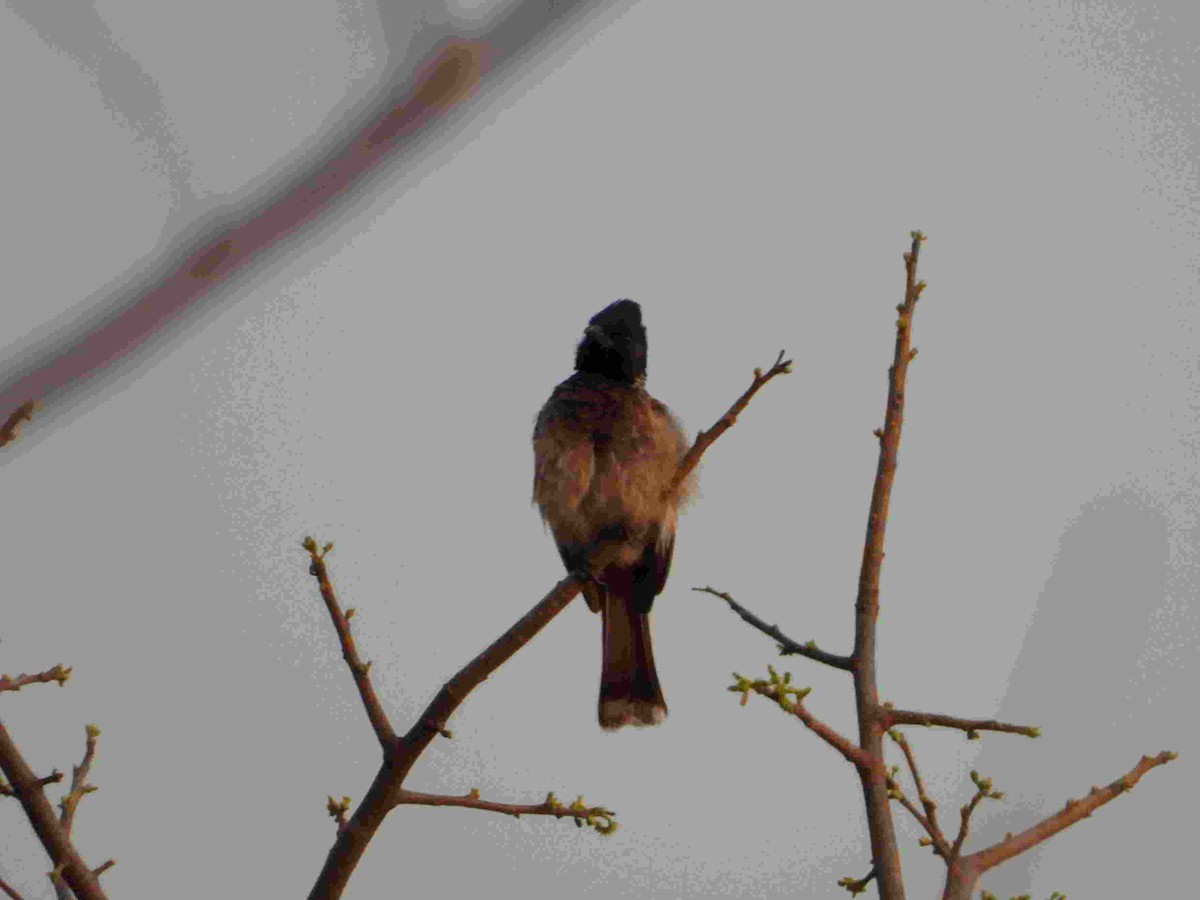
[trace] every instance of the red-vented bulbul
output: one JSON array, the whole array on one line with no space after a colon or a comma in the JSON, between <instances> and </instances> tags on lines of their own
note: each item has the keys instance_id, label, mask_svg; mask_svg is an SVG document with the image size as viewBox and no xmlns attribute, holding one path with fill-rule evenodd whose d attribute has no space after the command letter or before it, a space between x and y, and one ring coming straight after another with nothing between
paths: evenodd
<instances>
[{"instance_id":1,"label":"red-vented bulbul","mask_svg":"<svg viewBox=\"0 0 1200 900\"><path fill-rule=\"evenodd\" d=\"M576 350L575 374L557 386L539 414L533 436L535 464L533 499L551 530L567 570L584 578L583 594L589 608L602 615L602 667L598 711L601 728L660 724L667 711L654 663L649 620L651 605L664 586L672 560L677 510L693 488L688 480L669 497L663 497L687 448L685 433L669 410L645 391L647 343L638 303L619 299L592 317ZM594 564L603 552L615 553L601 571Z\"/></svg>"}]
</instances>

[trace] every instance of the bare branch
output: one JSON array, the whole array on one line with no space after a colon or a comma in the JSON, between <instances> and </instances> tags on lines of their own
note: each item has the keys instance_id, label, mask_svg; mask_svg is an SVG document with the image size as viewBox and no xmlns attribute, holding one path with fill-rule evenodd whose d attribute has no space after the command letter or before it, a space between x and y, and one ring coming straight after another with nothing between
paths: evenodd
<instances>
[{"instance_id":1,"label":"bare branch","mask_svg":"<svg viewBox=\"0 0 1200 900\"><path fill-rule=\"evenodd\" d=\"M780 655L799 655L830 666L847 671L851 669L850 657L836 655L819 649L813 641L801 644L783 634L777 625L769 625L735 601L729 593L719 591L711 587L693 587L694 591L708 593L725 601L734 612L750 625L777 641Z\"/></svg>"},{"instance_id":2,"label":"bare branch","mask_svg":"<svg viewBox=\"0 0 1200 900\"><path fill-rule=\"evenodd\" d=\"M84 757L79 766L74 766L71 787L65 796L60 801L61 821L65 834L70 835L78 805L83 796L99 789L87 783L87 777L94 759L97 740L101 730L95 725L90 724L85 727L86 739Z\"/></svg>"},{"instance_id":3,"label":"bare branch","mask_svg":"<svg viewBox=\"0 0 1200 900\"><path fill-rule=\"evenodd\" d=\"M40 400L27 400L16 408L0 426L0 448L5 446L19 437L21 424L26 421L30 421L34 412L40 407Z\"/></svg>"},{"instance_id":4,"label":"bare branch","mask_svg":"<svg viewBox=\"0 0 1200 900\"><path fill-rule=\"evenodd\" d=\"M736 423L737 418L744 410L754 395L770 380L781 374L789 374L792 370L792 361L784 359L785 351L780 352L775 362L765 374L759 369L755 369L752 384L711 428L697 433L694 443L685 456L669 486L663 492L663 498L671 497L697 466L700 458L710 445L716 441L721 435Z\"/></svg>"},{"instance_id":5,"label":"bare branch","mask_svg":"<svg viewBox=\"0 0 1200 900\"><path fill-rule=\"evenodd\" d=\"M950 859L950 846L941 829L937 819L937 805L927 792L913 753L903 733L893 730L888 733L890 738L901 748L924 812L920 814L903 794L898 784L892 784L896 797L922 826L926 831L936 853L945 859Z\"/></svg>"},{"instance_id":6,"label":"bare branch","mask_svg":"<svg viewBox=\"0 0 1200 900\"><path fill-rule=\"evenodd\" d=\"M612 834L617 828L614 812L602 807L589 807L584 805L581 796L569 806L565 806L550 792L544 802L539 804L513 804L482 800L478 790L473 790L466 795L456 796L432 794L404 790L400 792L399 804L412 804L434 806L454 806L496 812L518 818L523 815L542 815L560 818L568 817L574 819L577 826L587 825L603 835Z\"/></svg>"},{"instance_id":7,"label":"bare branch","mask_svg":"<svg viewBox=\"0 0 1200 900\"><path fill-rule=\"evenodd\" d=\"M862 784L871 840L872 859L877 868L880 893L883 898L903 898L904 890L890 807L889 790L883 765L883 735L886 729L881 722L876 673L876 623L879 611L879 588L890 499L896 468L903 421L907 369L916 352L911 347L912 322L917 301L926 286L916 278L919 250L926 237L914 230L910 251L904 254L906 281L904 300L897 308L894 359L890 371L884 427L875 432L881 446L871 500L856 601L855 638L852 657L861 751L879 763L873 770L863 770Z\"/></svg>"},{"instance_id":8,"label":"bare branch","mask_svg":"<svg viewBox=\"0 0 1200 900\"><path fill-rule=\"evenodd\" d=\"M890 729L896 725L940 726L964 731L969 739L977 739L979 731L990 731L1023 735L1032 738L1041 737L1040 728L1006 723L995 720L966 719L942 714L894 709L885 705L882 715L882 721L885 728Z\"/></svg>"},{"instance_id":9,"label":"bare branch","mask_svg":"<svg viewBox=\"0 0 1200 900\"><path fill-rule=\"evenodd\" d=\"M929 837L921 839L921 846L933 845L935 853L944 858L948 856L949 846L934 824L930 822L927 815L922 813L917 807L907 796L893 775L889 774L885 779L889 789L889 797L901 804L927 833Z\"/></svg>"},{"instance_id":10,"label":"bare branch","mask_svg":"<svg viewBox=\"0 0 1200 900\"><path fill-rule=\"evenodd\" d=\"M1006 836L1002 841L961 859L961 863L980 875L988 870L1037 845L1085 817L1122 794L1131 790L1147 772L1176 758L1178 753L1165 751L1153 757L1145 756L1127 773L1105 787L1093 787L1087 796L1080 800L1068 800L1061 810L1018 834Z\"/></svg>"},{"instance_id":11,"label":"bare branch","mask_svg":"<svg viewBox=\"0 0 1200 900\"><path fill-rule=\"evenodd\" d=\"M86 735L85 754L79 766L74 765L71 786L67 793L60 801L60 820L65 836L70 837L78 805L83 796L99 788L87 783L87 777L94 759L97 739L101 731L95 724L89 724L85 727ZM56 867L52 880L59 900L71 900L71 889L61 876L60 867ZM93 875L97 876L110 866L105 865L102 869L93 870Z\"/></svg>"},{"instance_id":12,"label":"bare branch","mask_svg":"<svg viewBox=\"0 0 1200 900\"><path fill-rule=\"evenodd\" d=\"M63 773L55 768L50 775L41 777L37 781L40 786L44 786L62 781L64 777ZM11 785L0 778L0 796L15 796L15 792Z\"/></svg>"},{"instance_id":13,"label":"bare branch","mask_svg":"<svg viewBox=\"0 0 1200 900\"><path fill-rule=\"evenodd\" d=\"M982 778L977 771L972 770L970 774L972 780L976 787L976 791L969 802L960 808L960 826L958 834L951 848L948 859L952 861L958 858L962 847L969 832L969 819L978 805L983 799L992 799L999 800L1003 798L1003 792L993 790L991 779Z\"/></svg>"},{"instance_id":14,"label":"bare branch","mask_svg":"<svg viewBox=\"0 0 1200 900\"><path fill-rule=\"evenodd\" d=\"M385 752L397 740L397 735L386 714L372 684L369 673L371 663L360 660L348 621L354 616L354 609L342 610L334 592L324 560L325 555L333 548L333 543L328 543L320 550L312 537L305 537L303 544L311 559L310 573L317 578L321 595L325 603L341 644L343 657L353 677L372 727Z\"/></svg>"},{"instance_id":15,"label":"bare branch","mask_svg":"<svg viewBox=\"0 0 1200 900\"><path fill-rule=\"evenodd\" d=\"M95 875L81 858L45 796L42 785L20 753L4 725L0 721L0 767L9 781L16 796L24 808L34 830L56 867L79 900L104 900L105 895Z\"/></svg>"},{"instance_id":16,"label":"bare branch","mask_svg":"<svg viewBox=\"0 0 1200 900\"><path fill-rule=\"evenodd\" d=\"M62 687L70 677L73 668L58 665L41 673L29 674L21 674L16 676L0 675L0 692L7 691L16 691L25 686L36 683L47 683L55 680Z\"/></svg>"},{"instance_id":17,"label":"bare branch","mask_svg":"<svg viewBox=\"0 0 1200 900\"><path fill-rule=\"evenodd\" d=\"M803 700L812 689L808 688L796 688L791 686L791 672L785 672L781 677L773 667L768 666L769 679L750 680L733 672L735 684L729 687L729 691L741 694L741 704L745 705L751 692L775 701L784 710L798 717L806 727L836 750L849 762L861 771L868 771L879 768L878 764L851 741L813 715L804 707Z\"/></svg>"},{"instance_id":18,"label":"bare branch","mask_svg":"<svg viewBox=\"0 0 1200 900\"><path fill-rule=\"evenodd\" d=\"M445 684L408 732L385 746L385 760L357 810L340 825L338 836L310 893L310 900L340 897L364 851L388 812L402 801L404 779L436 735L448 735L447 720L470 693L539 632L578 594L581 586L573 574L559 582L538 604ZM679 466L667 493L677 490L697 464L706 449L734 423L755 392L774 376L791 370L782 353L766 376L756 370L753 384L709 432L701 432ZM310 569L322 582L322 595L329 606L333 590L325 591L328 580L322 557L331 544L314 557L315 541L307 537L305 547L313 558ZM593 568L602 569L607 565L606 552L593 561ZM352 667L358 679L360 670Z\"/></svg>"},{"instance_id":19,"label":"bare branch","mask_svg":"<svg viewBox=\"0 0 1200 900\"><path fill-rule=\"evenodd\" d=\"M572 575L559 582L538 604L444 685L407 734L399 738L387 749L385 760L363 800L342 828L310 893L311 900L339 897L372 837L387 814L398 802L404 780L420 755L437 734L445 731L446 721L472 690L544 628L579 593L580 585Z\"/></svg>"}]
</instances>

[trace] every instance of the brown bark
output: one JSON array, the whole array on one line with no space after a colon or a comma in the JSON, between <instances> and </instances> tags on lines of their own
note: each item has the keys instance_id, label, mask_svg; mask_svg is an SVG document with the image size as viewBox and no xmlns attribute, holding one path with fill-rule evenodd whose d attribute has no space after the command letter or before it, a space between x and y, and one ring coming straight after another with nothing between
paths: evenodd
<instances>
[{"instance_id":1,"label":"brown bark","mask_svg":"<svg viewBox=\"0 0 1200 900\"><path fill-rule=\"evenodd\" d=\"M916 280L917 260L923 236L914 231L910 251L905 254L906 286L904 302L898 308L894 360L889 375L889 388L884 428L879 432L880 450L876 477L872 494L856 604L856 626L852 668L859 723L859 745L866 754L880 763L877 767L859 768L871 840L872 860L882 900L902 900L905 896L885 774L882 769L884 725L878 694L875 663L876 624L879 610L879 588L885 532L903 422L907 368L913 354L911 348L911 325L916 302L924 286Z\"/></svg>"},{"instance_id":2,"label":"brown bark","mask_svg":"<svg viewBox=\"0 0 1200 900\"><path fill-rule=\"evenodd\" d=\"M37 836L47 851L55 868L60 869L63 878L79 900L104 900L105 894L96 875L86 864L76 850L46 797L40 781L27 764L4 726L0 722L0 767L13 788L13 792L24 808Z\"/></svg>"}]
</instances>

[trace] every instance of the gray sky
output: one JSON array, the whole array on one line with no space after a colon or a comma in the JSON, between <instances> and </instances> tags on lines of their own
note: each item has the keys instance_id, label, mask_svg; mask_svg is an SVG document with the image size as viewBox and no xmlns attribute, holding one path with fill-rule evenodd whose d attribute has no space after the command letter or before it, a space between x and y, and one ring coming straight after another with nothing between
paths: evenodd
<instances>
[{"instance_id":1,"label":"gray sky","mask_svg":"<svg viewBox=\"0 0 1200 900\"><path fill-rule=\"evenodd\" d=\"M599 620L574 605L467 701L412 774L410 788L537 803L548 790L615 808L622 828L609 840L552 820L408 807L391 814L351 882L347 897L465 895L482 889L535 897L845 897L835 880L870 868L857 778L839 756L763 700L739 709L729 672L764 673L774 647L691 586L715 585L800 639L849 650L853 600L909 229L927 231L904 443L889 527L880 624L881 693L897 705L1042 725L1042 740L920 732L912 740L949 822L979 769L1009 795L976 816L980 842L1021 829L1163 748L1184 754L1110 807L983 880L998 895L1136 896L1172 885L1192 846L1197 658L1197 523L1198 15L1184 3L615 3L553 38L343 208L225 285L132 362L34 423L3 458L6 589L0 620L0 672L75 666L68 688L36 687L3 698L5 722L38 772L78 763L87 721L104 730L76 838L88 861L120 860L102 879L112 897L303 896L334 838L325 795L363 797L379 754L299 546L306 533L336 543L331 572L393 723L405 729L445 679L523 613L562 575L559 560L530 502L532 416L569 367L586 318L617 296L641 301L650 335L650 388L694 430L708 426L783 347L796 358L796 374L771 384L703 461L700 498L682 520L671 581L655 609L656 654L672 716L662 728L603 735L595 724ZM5 324L0 363L54 343L206 217L279 176L413 63L425 29L477 27L438 6L381 19L371 3L144 4L113 0L57 16L16 0L0 11L0 72L6 92ZM46 858L16 803L0 804L0 875L33 898L49 896ZM801 660L787 660L817 716L853 732L849 679ZM932 896L944 872L897 809L909 896Z\"/></svg>"}]
</instances>

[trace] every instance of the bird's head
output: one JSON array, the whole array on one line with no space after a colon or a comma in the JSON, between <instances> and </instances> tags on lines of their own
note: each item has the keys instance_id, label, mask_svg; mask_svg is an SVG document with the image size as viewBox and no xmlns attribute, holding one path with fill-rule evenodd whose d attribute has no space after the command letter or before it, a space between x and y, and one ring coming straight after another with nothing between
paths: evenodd
<instances>
[{"instance_id":1,"label":"bird's head","mask_svg":"<svg viewBox=\"0 0 1200 900\"><path fill-rule=\"evenodd\" d=\"M612 303L591 318L576 352L576 370L582 373L599 375L616 381L633 384L644 378L646 370L647 344L646 332L642 324L640 307L635 301L624 299Z\"/></svg>"}]
</instances>

